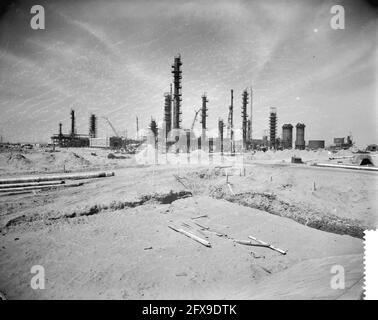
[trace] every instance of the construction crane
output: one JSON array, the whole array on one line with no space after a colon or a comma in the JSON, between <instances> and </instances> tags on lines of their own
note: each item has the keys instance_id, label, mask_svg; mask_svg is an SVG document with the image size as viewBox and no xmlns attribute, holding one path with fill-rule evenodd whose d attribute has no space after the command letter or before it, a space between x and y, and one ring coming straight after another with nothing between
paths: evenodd
<instances>
[{"instance_id":1,"label":"construction crane","mask_svg":"<svg viewBox=\"0 0 378 320\"><path fill-rule=\"evenodd\" d=\"M191 126L191 130L193 130L195 123L197 119L198 113L202 110L200 109L199 109L195 111L195 115Z\"/></svg>"},{"instance_id":2,"label":"construction crane","mask_svg":"<svg viewBox=\"0 0 378 320\"><path fill-rule=\"evenodd\" d=\"M103 117L107 122L112 129L114 133L116 136L117 137L119 138L119 135L115 128L107 117Z\"/></svg>"}]
</instances>

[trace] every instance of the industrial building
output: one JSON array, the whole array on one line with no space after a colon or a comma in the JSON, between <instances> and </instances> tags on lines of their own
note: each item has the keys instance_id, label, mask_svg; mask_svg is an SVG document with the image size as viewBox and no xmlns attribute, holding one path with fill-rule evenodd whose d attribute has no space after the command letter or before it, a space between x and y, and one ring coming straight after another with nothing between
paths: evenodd
<instances>
[{"instance_id":1,"label":"industrial building","mask_svg":"<svg viewBox=\"0 0 378 320\"><path fill-rule=\"evenodd\" d=\"M75 111L71 108L71 132L65 135L62 130L62 123L59 123L59 133L52 136L51 139L53 144L62 147L89 147L89 140L91 132L91 127L93 130L93 132L96 132L96 120L91 117L90 122L90 132L88 135L84 134L78 134L76 131L76 124Z\"/></svg>"},{"instance_id":2,"label":"industrial building","mask_svg":"<svg viewBox=\"0 0 378 320\"><path fill-rule=\"evenodd\" d=\"M352 136L348 135L345 140L345 137L338 138L334 138L333 143L330 148L333 150L339 150L344 149L344 150L348 149L353 146Z\"/></svg>"},{"instance_id":3,"label":"industrial building","mask_svg":"<svg viewBox=\"0 0 378 320\"><path fill-rule=\"evenodd\" d=\"M325 141L323 140L309 140L308 143L308 147L310 150L314 150L323 149L325 148Z\"/></svg>"},{"instance_id":4,"label":"industrial building","mask_svg":"<svg viewBox=\"0 0 378 320\"><path fill-rule=\"evenodd\" d=\"M261 139L252 139L252 88L243 90L241 97L241 124L242 136L241 140L235 141L234 107L234 93L232 89L227 122L219 118L218 123L218 138L215 140L207 136L208 125L208 104L209 100L205 92L201 97L201 107L196 108L192 124L189 129L182 128L182 62L181 55L177 53L171 66L172 80L169 92L164 92L163 123L162 128L158 128L155 120L151 122L156 130L156 137L163 138L154 145L165 152L169 152L170 147L182 138L187 140L187 146L178 146L176 152L187 152L191 150L200 149L210 152L214 151L216 145L220 152L229 152L233 155L236 150L244 151L250 149L266 151L268 148L276 150L293 149L293 125L289 123L282 125L282 138L276 135L278 122L277 111L276 107L271 107L269 113L269 127ZM71 109L71 129L69 133L62 133L62 123L59 124L59 133L51 137L54 144L63 147L85 147L110 148L126 148L128 141L125 137L121 137L108 118L103 117L115 133L113 137L98 137L97 126L98 119L95 114L90 114L88 134L77 134L75 112ZM295 149L305 150L305 127L304 123L297 123L296 128ZM307 148L314 149L324 148L324 140L310 140ZM335 138L335 148L342 148L351 145L350 136L345 144L344 138ZM132 141L135 145L147 138L146 134L140 138L139 127L139 120L136 116L137 134L137 140ZM198 117L200 118L201 128L201 134L197 138L193 130ZM246 110L250 102L250 115ZM228 133L223 132L226 126Z\"/></svg>"}]
</instances>

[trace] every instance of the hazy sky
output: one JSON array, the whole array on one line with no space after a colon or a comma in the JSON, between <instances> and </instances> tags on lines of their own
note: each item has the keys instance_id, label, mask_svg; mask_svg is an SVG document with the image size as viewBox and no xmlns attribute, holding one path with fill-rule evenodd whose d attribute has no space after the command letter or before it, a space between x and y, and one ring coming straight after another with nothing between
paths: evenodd
<instances>
[{"instance_id":1,"label":"hazy sky","mask_svg":"<svg viewBox=\"0 0 378 320\"><path fill-rule=\"evenodd\" d=\"M179 1L175 0L151 1L114 1L110 0L62 1L20 0L4 9L0 21L0 132L6 140L37 141L48 141L50 136L58 131L58 122L62 122L64 131L69 132L69 110L76 109L78 133L88 133L88 120L90 113L108 117L119 131L128 130L129 135L135 135L135 115L139 116L141 126L147 126L151 116L161 122L163 115L164 95L171 81L171 65L175 54L181 53L183 62L183 127L189 127L193 119L194 109L200 106L202 93L206 91L209 99L209 126L216 129L218 116L226 119L230 102L230 88L234 89L234 99L236 128L241 127L241 94L243 89L252 85L254 90L253 134L259 139L268 125L269 107L277 107L279 134L283 123L306 123L306 139L324 139L329 143L333 137L349 135L350 131L359 145L378 141L377 82L377 11L363 1L228 1ZM30 7L35 4L44 5L46 17L46 30L32 30L30 26ZM330 7L341 3L345 9L345 30L335 30L330 27ZM112 133L105 121L99 119L99 135L104 136Z\"/></svg>"}]
</instances>

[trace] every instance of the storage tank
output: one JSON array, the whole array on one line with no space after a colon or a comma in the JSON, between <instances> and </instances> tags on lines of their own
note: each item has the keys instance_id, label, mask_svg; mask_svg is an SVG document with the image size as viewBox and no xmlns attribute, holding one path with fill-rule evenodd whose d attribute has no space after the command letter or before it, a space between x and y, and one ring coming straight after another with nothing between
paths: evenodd
<instances>
[{"instance_id":1,"label":"storage tank","mask_svg":"<svg viewBox=\"0 0 378 320\"><path fill-rule=\"evenodd\" d=\"M304 150L305 148L305 125L301 123L297 123L296 128L296 135L295 148L297 149Z\"/></svg>"},{"instance_id":2,"label":"storage tank","mask_svg":"<svg viewBox=\"0 0 378 320\"><path fill-rule=\"evenodd\" d=\"M290 124L284 124L282 127L282 143L283 149L291 149L292 147L293 134L292 136L293 126Z\"/></svg>"}]
</instances>

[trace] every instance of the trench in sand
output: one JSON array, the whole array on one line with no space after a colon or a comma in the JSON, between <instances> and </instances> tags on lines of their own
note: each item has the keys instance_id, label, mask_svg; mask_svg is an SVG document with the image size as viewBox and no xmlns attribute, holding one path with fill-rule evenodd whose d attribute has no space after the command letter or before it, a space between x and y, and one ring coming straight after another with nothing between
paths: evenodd
<instances>
[{"instance_id":1,"label":"trench in sand","mask_svg":"<svg viewBox=\"0 0 378 320\"><path fill-rule=\"evenodd\" d=\"M325 214L310 208L305 208L280 200L275 194L252 192L245 192L231 195L218 190L211 193L211 196L217 199L221 199L244 206L260 210L283 217L289 218L297 222L312 228L341 235L349 235L358 238L363 239L364 235L364 231L368 228L362 225L356 220L338 217L329 213Z\"/></svg>"},{"instance_id":2,"label":"trench in sand","mask_svg":"<svg viewBox=\"0 0 378 320\"><path fill-rule=\"evenodd\" d=\"M183 190L185 191L171 191L167 193L156 193L143 195L134 200L124 201L113 201L109 203L101 204L97 204L90 206L86 206L82 208L77 208L63 212L50 212L48 216L42 215L36 213L29 215L22 215L9 220L5 226L7 228L24 223L28 223L40 220L49 220L51 221L63 219L94 215L107 210L115 211L127 208L134 208L149 203L169 204L177 200L186 198L192 196L192 192Z\"/></svg>"},{"instance_id":3,"label":"trench in sand","mask_svg":"<svg viewBox=\"0 0 378 320\"><path fill-rule=\"evenodd\" d=\"M206 194L215 199L222 200L248 207L264 211L271 214L291 219L301 224L315 229L342 235L348 235L357 238L363 239L365 230L369 228L357 220L338 216L328 212L324 213L310 206L306 206L299 204L290 203L281 199L273 193L257 192L249 191L234 193L227 183L217 184L205 182L221 177L221 170L207 171L198 173L183 178L188 189L195 194Z\"/></svg>"}]
</instances>

